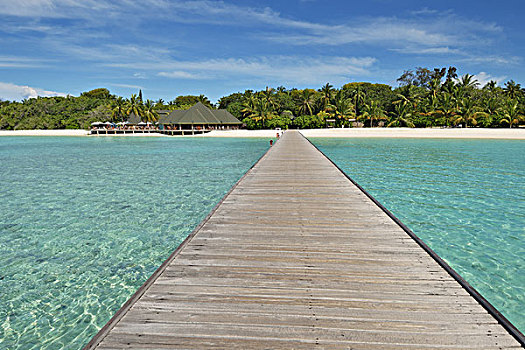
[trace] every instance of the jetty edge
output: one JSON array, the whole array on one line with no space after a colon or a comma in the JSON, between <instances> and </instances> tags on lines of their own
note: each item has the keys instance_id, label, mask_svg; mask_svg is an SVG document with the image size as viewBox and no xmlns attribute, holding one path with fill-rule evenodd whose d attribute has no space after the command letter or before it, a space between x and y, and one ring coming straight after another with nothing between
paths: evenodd
<instances>
[{"instance_id":1,"label":"jetty edge","mask_svg":"<svg viewBox=\"0 0 525 350\"><path fill-rule=\"evenodd\" d=\"M321 347L367 349L445 348L518 348L523 344L458 283L405 229L333 164L328 158L297 132L288 131L236 184L206 218L84 348L259 348L263 347L302 348Z\"/></svg>"},{"instance_id":2,"label":"jetty edge","mask_svg":"<svg viewBox=\"0 0 525 350\"><path fill-rule=\"evenodd\" d=\"M395 222L425 251L453 278L482 306L525 348L525 336L500 312L460 275L445 261L420 238L398 218L345 172L330 158L310 140L301 133L301 135L341 172L344 176L365 194L372 201L381 209Z\"/></svg>"},{"instance_id":3,"label":"jetty edge","mask_svg":"<svg viewBox=\"0 0 525 350\"><path fill-rule=\"evenodd\" d=\"M122 306L114 315L83 348L83 350L94 349L100 342L119 321L132 306L159 277L182 250L193 238L210 218L229 195L248 174L264 157L270 150L269 148L248 170L232 187L221 199L210 212L169 256L153 273L144 283Z\"/></svg>"}]
</instances>

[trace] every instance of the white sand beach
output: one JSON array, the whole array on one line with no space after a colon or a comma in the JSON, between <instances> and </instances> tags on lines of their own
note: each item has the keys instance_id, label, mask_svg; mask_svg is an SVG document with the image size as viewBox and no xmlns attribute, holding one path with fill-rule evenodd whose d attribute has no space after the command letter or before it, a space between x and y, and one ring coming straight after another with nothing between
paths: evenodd
<instances>
[{"instance_id":1,"label":"white sand beach","mask_svg":"<svg viewBox=\"0 0 525 350\"><path fill-rule=\"evenodd\" d=\"M356 128L334 128L330 129L310 129L300 130L305 137L330 137L353 138L357 137L364 138L369 137L392 138L457 138L480 139L525 139L525 129L494 129L472 128L465 129L457 128ZM273 130L216 130L199 137L256 137L275 138L277 131Z\"/></svg>"},{"instance_id":2,"label":"white sand beach","mask_svg":"<svg viewBox=\"0 0 525 350\"><path fill-rule=\"evenodd\" d=\"M343 129L337 128L331 129L309 129L301 130L302 134L307 137L329 137L354 138L358 137L362 138L367 137L394 138L455 138L478 139L525 139L525 128L501 129L494 129L472 128L465 129L459 128L347 128ZM275 138L278 131L274 130L242 130L215 130L205 134L185 137L250 137ZM0 136L88 136L90 131L84 130L18 130L14 131L0 130ZM102 135L99 137L113 137L117 136L134 137L172 137L158 134L129 134L125 135Z\"/></svg>"},{"instance_id":3,"label":"white sand beach","mask_svg":"<svg viewBox=\"0 0 525 350\"><path fill-rule=\"evenodd\" d=\"M0 136L87 136L90 132L86 130L74 129L68 129L64 130L63 129L59 130L0 130Z\"/></svg>"},{"instance_id":4,"label":"white sand beach","mask_svg":"<svg viewBox=\"0 0 525 350\"><path fill-rule=\"evenodd\" d=\"M395 138L454 138L477 139L525 139L525 128L501 129L475 128L381 128L361 128L337 129L333 129L317 129L301 130L302 134L307 137L372 137Z\"/></svg>"}]
</instances>

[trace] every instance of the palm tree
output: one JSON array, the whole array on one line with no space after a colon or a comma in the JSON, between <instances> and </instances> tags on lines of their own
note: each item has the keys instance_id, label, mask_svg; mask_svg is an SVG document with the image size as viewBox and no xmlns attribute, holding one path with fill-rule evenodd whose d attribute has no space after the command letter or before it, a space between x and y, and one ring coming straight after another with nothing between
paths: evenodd
<instances>
[{"instance_id":1,"label":"palm tree","mask_svg":"<svg viewBox=\"0 0 525 350\"><path fill-rule=\"evenodd\" d=\"M450 120L456 115L458 111L457 102L454 96L447 92L443 92L438 99L438 106L436 112L436 114L441 116L443 118L440 120L438 120L438 123L444 125L448 125Z\"/></svg>"},{"instance_id":2,"label":"palm tree","mask_svg":"<svg viewBox=\"0 0 525 350\"><path fill-rule=\"evenodd\" d=\"M327 109L330 113L332 115L336 118L338 126L344 125L344 123L349 117L354 115L354 107L352 103L351 99L347 98L344 93L343 90L339 90L333 98L331 102L327 107Z\"/></svg>"},{"instance_id":3,"label":"palm tree","mask_svg":"<svg viewBox=\"0 0 525 350\"><path fill-rule=\"evenodd\" d=\"M421 98L419 89L412 85L407 85L400 88L397 94L398 100L394 101L393 104L408 104L415 110L419 104L420 98Z\"/></svg>"},{"instance_id":4,"label":"palm tree","mask_svg":"<svg viewBox=\"0 0 525 350\"><path fill-rule=\"evenodd\" d=\"M500 115L502 110L499 99L492 97L494 98L487 99L484 103L483 110L478 114L481 116L481 120L482 126L487 127L491 126L495 117Z\"/></svg>"},{"instance_id":5,"label":"palm tree","mask_svg":"<svg viewBox=\"0 0 525 350\"><path fill-rule=\"evenodd\" d=\"M332 97L333 90L333 86L331 84L327 83L318 91L320 91L322 95L322 100L321 98L322 104L322 110L326 111Z\"/></svg>"},{"instance_id":6,"label":"palm tree","mask_svg":"<svg viewBox=\"0 0 525 350\"><path fill-rule=\"evenodd\" d=\"M466 89L469 88L474 88L478 86L479 84L478 80L474 78L474 76L473 75L465 74L466 75L462 76L458 84L458 86L459 86Z\"/></svg>"},{"instance_id":7,"label":"palm tree","mask_svg":"<svg viewBox=\"0 0 525 350\"><path fill-rule=\"evenodd\" d=\"M514 82L514 79L509 81L505 83L505 88L503 89L506 95L511 99L516 99L523 94L522 93L521 85Z\"/></svg>"},{"instance_id":8,"label":"palm tree","mask_svg":"<svg viewBox=\"0 0 525 350\"><path fill-rule=\"evenodd\" d=\"M364 112L360 118L366 120L370 120L370 127L373 127L373 123L374 119L379 120L385 120L386 118L386 113L378 102L379 101L372 100L372 101L364 106Z\"/></svg>"},{"instance_id":9,"label":"palm tree","mask_svg":"<svg viewBox=\"0 0 525 350\"><path fill-rule=\"evenodd\" d=\"M197 97L198 102L201 102L203 104L211 107L212 105L210 101L205 95L202 94Z\"/></svg>"},{"instance_id":10,"label":"palm tree","mask_svg":"<svg viewBox=\"0 0 525 350\"><path fill-rule=\"evenodd\" d=\"M360 87L358 86L357 85L357 89L352 92L352 95L354 107L355 117L359 116L359 105L364 103L366 99L366 93L358 88Z\"/></svg>"},{"instance_id":11,"label":"palm tree","mask_svg":"<svg viewBox=\"0 0 525 350\"><path fill-rule=\"evenodd\" d=\"M242 104L243 110L242 108L241 112L244 117L248 117L253 114L254 110L255 112L256 97L251 90L246 90L248 91L245 91L243 100Z\"/></svg>"},{"instance_id":12,"label":"palm tree","mask_svg":"<svg viewBox=\"0 0 525 350\"><path fill-rule=\"evenodd\" d=\"M471 90L475 88L479 85L479 82L475 79L473 75L465 74L466 75L462 76L460 80L456 86L457 90L458 99L462 99L466 92Z\"/></svg>"},{"instance_id":13,"label":"palm tree","mask_svg":"<svg viewBox=\"0 0 525 350\"><path fill-rule=\"evenodd\" d=\"M310 89L305 89L301 91L300 99L299 112L303 114L306 114L313 115L313 107L315 100L315 92Z\"/></svg>"},{"instance_id":14,"label":"palm tree","mask_svg":"<svg viewBox=\"0 0 525 350\"><path fill-rule=\"evenodd\" d=\"M472 99L468 98L465 98L460 100L458 114L452 117L452 120L455 125L462 124L467 128L470 122L471 125L476 125L478 116L482 115L482 113L479 109L474 103Z\"/></svg>"},{"instance_id":15,"label":"palm tree","mask_svg":"<svg viewBox=\"0 0 525 350\"><path fill-rule=\"evenodd\" d=\"M267 86L265 90L261 92L264 99L273 107L275 107L276 104L274 98L274 89Z\"/></svg>"},{"instance_id":16,"label":"palm tree","mask_svg":"<svg viewBox=\"0 0 525 350\"><path fill-rule=\"evenodd\" d=\"M509 128L512 128L513 123L514 124L519 125L520 121L524 121L524 116L520 114L518 103L516 100L508 100L506 104L504 106L502 112L503 110L503 117L500 121L500 124L505 123L509 124Z\"/></svg>"},{"instance_id":17,"label":"palm tree","mask_svg":"<svg viewBox=\"0 0 525 350\"><path fill-rule=\"evenodd\" d=\"M452 90L455 86L455 80L456 82L458 76L456 67L449 67L447 71L446 78L446 79L442 86L442 90L452 93Z\"/></svg>"},{"instance_id":18,"label":"palm tree","mask_svg":"<svg viewBox=\"0 0 525 350\"><path fill-rule=\"evenodd\" d=\"M429 87L428 96L432 101L436 101L440 92L441 88L441 80L437 78L432 80L429 83Z\"/></svg>"},{"instance_id":19,"label":"palm tree","mask_svg":"<svg viewBox=\"0 0 525 350\"><path fill-rule=\"evenodd\" d=\"M145 103L143 109L143 114L147 122L153 122L157 120L158 114L156 110L154 108L155 106L153 101L148 99Z\"/></svg>"},{"instance_id":20,"label":"palm tree","mask_svg":"<svg viewBox=\"0 0 525 350\"><path fill-rule=\"evenodd\" d=\"M138 116L143 116L143 106L142 101L138 98L136 94L132 94L130 99L128 102L128 107L126 112L128 116L129 115L133 113Z\"/></svg>"},{"instance_id":21,"label":"palm tree","mask_svg":"<svg viewBox=\"0 0 525 350\"><path fill-rule=\"evenodd\" d=\"M415 125L410 119L412 115L409 104L407 103L397 103L394 108L395 109L392 113L392 117L387 127L396 126L405 126L413 128Z\"/></svg>"},{"instance_id":22,"label":"palm tree","mask_svg":"<svg viewBox=\"0 0 525 350\"><path fill-rule=\"evenodd\" d=\"M489 90L492 94L494 92L497 86L497 82L493 80L491 80L483 86L483 89Z\"/></svg>"},{"instance_id":23,"label":"palm tree","mask_svg":"<svg viewBox=\"0 0 525 350\"><path fill-rule=\"evenodd\" d=\"M126 108L126 102L123 98L119 96L117 99L112 102L112 116L113 120L117 120L121 119L123 123L124 121L124 117L126 114L125 110Z\"/></svg>"},{"instance_id":24,"label":"palm tree","mask_svg":"<svg viewBox=\"0 0 525 350\"><path fill-rule=\"evenodd\" d=\"M272 118L276 116L273 109L272 105L264 98L255 98L254 103L254 108L249 117L258 122L260 121L262 124L262 128L265 128L267 120Z\"/></svg>"}]
</instances>

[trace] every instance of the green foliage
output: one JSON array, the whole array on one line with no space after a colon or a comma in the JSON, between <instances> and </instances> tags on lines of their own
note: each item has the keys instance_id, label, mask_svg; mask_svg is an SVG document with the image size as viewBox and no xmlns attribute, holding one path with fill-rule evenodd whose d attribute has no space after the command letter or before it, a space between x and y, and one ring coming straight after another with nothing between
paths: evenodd
<instances>
[{"instance_id":1,"label":"green foliage","mask_svg":"<svg viewBox=\"0 0 525 350\"><path fill-rule=\"evenodd\" d=\"M507 124L511 129L514 124L519 125L519 123L523 121L525 117L520 113L517 101L512 99L508 99L502 109L502 118L499 120L500 124Z\"/></svg>"},{"instance_id":2,"label":"green foliage","mask_svg":"<svg viewBox=\"0 0 525 350\"><path fill-rule=\"evenodd\" d=\"M305 89L303 90L298 90L293 92L293 95L296 102L297 107L296 111L300 114L304 114L313 115L316 110L315 104L320 97L320 94L316 93L316 91L312 89Z\"/></svg>"},{"instance_id":3,"label":"green foliage","mask_svg":"<svg viewBox=\"0 0 525 350\"><path fill-rule=\"evenodd\" d=\"M91 122L111 120L111 114L110 101L82 94L80 97L52 97L29 99L22 102L14 102L0 107L0 129L44 129L89 128Z\"/></svg>"},{"instance_id":4,"label":"green foliage","mask_svg":"<svg viewBox=\"0 0 525 350\"><path fill-rule=\"evenodd\" d=\"M218 103L218 108L226 109L251 129L270 128L321 128L327 126L326 119L335 120L331 124L337 127L351 126L354 119L364 121L365 127L390 126L429 127L450 127L456 125L490 127L516 127L525 122L525 93L520 84L510 80L501 88L493 80L481 88L473 75L466 74L458 78L456 67L430 69L418 66L414 71L405 71L399 79L400 86L393 89L389 85L364 82L350 82L337 89L328 83L316 89L291 89L281 86L275 89L268 87L260 91L247 90L222 97ZM130 113L138 114L144 121L156 121L160 109L187 109L200 102L210 107L215 108L206 96L186 95L177 97L171 101L165 102L161 99L155 102L142 99L142 91L128 99L114 96L104 87L82 93L79 97L53 97L28 99L21 102L0 101L0 129L44 129L89 128L91 121L110 121L117 122L127 120Z\"/></svg>"},{"instance_id":5,"label":"green foliage","mask_svg":"<svg viewBox=\"0 0 525 350\"><path fill-rule=\"evenodd\" d=\"M293 125L301 129L305 129L322 128L326 126L326 122L325 117L322 113L320 113L316 115L301 115L295 118L293 122Z\"/></svg>"},{"instance_id":6,"label":"green foliage","mask_svg":"<svg viewBox=\"0 0 525 350\"><path fill-rule=\"evenodd\" d=\"M507 127L509 119L505 117L502 108L505 104L506 99L510 98L517 102L516 111L509 114L521 116L525 109L525 96L520 84L510 81L505 84L505 88L498 87L493 81L481 88L472 75L466 74L459 78L455 67L429 69L420 67L413 71L409 71L401 81L401 86L394 89L388 85L363 82L354 82L343 85L340 89L335 89L328 82L317 90L307 89L302 90L281 88L258 91L249 90L224 97L220 100L220 108L226 107L233 114L245 120L249 128L264 128L260 112L261 101L266 101L264 112L268 117L266 127L272 127L276 122L269 122L286 111L291 114L289 127L306 128L326 127L326 119L335 119L335 126L351 126L350 118L365 121L365 126L379 126L432 127L460 125L490 127ZM511 117L513 127L524 122L522 117Z\"/></svg>"},{"instance_id":7,"label":"green foliage","mask_svg":"<svg viewBox=\"0 0 525 350\"><path fill-rule=\"evenodd\" d=\"M86 92L84 92L80 95L82 96L90 98L104 99L108 99L112 97L109 90L105 88L99 88Z\"/></svg>"},{"instance_id":8,"label":"green foliage","mask_svg":"<svg viewBox=\"0 0 525 350\"><path fill-rule=\"evenodd\" d=\"M282 115L273 117L267 121L267 127L271 129L280 128L284 130L290 128L288 127L292 124L292 120L290 116L286 114L282 114Z\"/></svg>"},{"instance_id":9,"label":"green foliage","mask_svg":"<svg viewBox=\"0 0 525 350\"><path fill-rule=\"evenodd\" d=\"M182 109L179 107L190 105L188 106L192 106L199 102L203 103L205 105L210 108L214 108L213 106L207 97L203 95L196 96L194 95L187 95L183 96L177 96L173 102L175 109Z\"/></svg>"},{"instance_id":10,"label":"green foliage","mask_svg":"<svg viewBox=\"0 0 525 350\"><path fill-rule=\"evenodd\" d=\"M243 107L241 102L235 102L228 105L227 105L226 109L234 116L239 119L240 118L242 117L242 111Z\"/></svg>"},{"instance_id":11,"label":"green foliage","mask_svg":"<svg viewBox=\"0 0 525 350\"><path fill-rule=\"evenodd\" d=\"M246 125L247 129L253 130L256 129L261 129L262 127L262 123L251 118L246 118L241 121Z\"/></svg>"},{"instance_id":12,"label":"green foliage","mask_svg":"<svg viewBox=\"0 0 525 350\"><path fill-rule=\"evenodd\" d=\"M227 109L228 106L234 103L236 103L241 104L244 96L240 93L234 93L223 97L218 100L219 104L218 108L221 109Z\"/></svg>"}]
</instances>

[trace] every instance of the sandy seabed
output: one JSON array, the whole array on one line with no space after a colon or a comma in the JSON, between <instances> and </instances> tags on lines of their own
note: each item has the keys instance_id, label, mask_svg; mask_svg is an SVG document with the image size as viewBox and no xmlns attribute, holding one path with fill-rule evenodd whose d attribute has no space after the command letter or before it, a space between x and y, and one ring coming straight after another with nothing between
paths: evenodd
<instances>
[{"instance_id":1,"label":"sandy seabed","mask_svg":"<svg viewBox=\"0 0 525 350\"><path fill-rule=\"evenodd\" d=\"M465 129L459 128L336 128L331 129L310 129L300 130L303 135L307 137L330 137L353 138L375 137L386 138L457 138L480 139L525 139L525 128L503 129L494 129L472 128ZM248 137L275 138L278 131L274 130L215 130L202 135L188 136L183 137ZM14 131L0 130L0 136L88 136L90 131L84 130L18 130ZM130 137L173 137L157 134L129 134L125 135L102 135L93 137L119 137L123 136Z\"/></svg>"}]
</instances>

